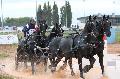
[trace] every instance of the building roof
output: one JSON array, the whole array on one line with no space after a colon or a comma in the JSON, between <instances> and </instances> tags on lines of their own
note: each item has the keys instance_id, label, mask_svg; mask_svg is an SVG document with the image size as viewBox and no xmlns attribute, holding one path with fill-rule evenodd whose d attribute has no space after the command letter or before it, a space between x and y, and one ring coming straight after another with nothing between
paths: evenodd
<instances>
[{"instance_id":1,"label":"building roof","mask_svg":"<svg viewBox=\"0 0 120 79\"><path fill-rule=\"evenodd\" d=\"M111 19L117 18L115 19L120 18L120 15L115 15L114 12L111 16L110 14L109 17ZM86 19L89 17L87 16L85 17L81 17L77 18L77 20L81 20ZM101 14L96 14L98 15L94 15L92 16L97 16L98 19L102 18L103 15ZM107 15L106 14L106 16L107 16Z\"/></svg>"}]
</instances>

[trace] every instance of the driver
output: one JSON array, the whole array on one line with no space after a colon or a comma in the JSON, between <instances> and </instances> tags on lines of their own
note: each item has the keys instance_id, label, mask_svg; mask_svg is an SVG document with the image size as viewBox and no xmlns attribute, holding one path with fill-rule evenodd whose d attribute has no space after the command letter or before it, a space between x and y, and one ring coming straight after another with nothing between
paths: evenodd
<instances>
[{"instance_id":1,"label":"driver","mask_svg":"<svg viewBox=\"0 0 120 79\"><path fill-rule=\"evenodd\" d=\"M35 25L36 23L34 19L33 18L29 20L31 21L25 26L24 27L22 31L23 31L24 35L24 37L31 35L35 30Z\"/></svg>"}]
</instances>

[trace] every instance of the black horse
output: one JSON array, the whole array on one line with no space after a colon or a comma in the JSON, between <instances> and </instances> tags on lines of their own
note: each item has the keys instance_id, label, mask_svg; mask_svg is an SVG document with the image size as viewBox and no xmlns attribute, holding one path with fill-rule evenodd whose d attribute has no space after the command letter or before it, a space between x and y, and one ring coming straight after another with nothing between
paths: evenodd
<instances>
[{"instance_id":1,"label":"black horse","mask_svg":"<svg viewBox=\"0 0 120 79\"><path fill-rule=\"evenodd\" d=\"M16 61L16 69L18 69L18 66L19 62L25 62L26 66L27 69L27 62L31 62L32 70L32 74L36 73L35 72L35 69L34 66L35 68L34 64L41 61L41 59L44 59L42 57L44 53L40 48L37 47L41 47L39 46L43 47L43 41L45 41L40 39L39 41L39 38L42 38L40 34L39 36L38 33L33 33L33 34L27 37L27 39L23 40L21 40L18 46L17 50L16 59L15 57ZM44 60L45 70L46 72L47 68L46 70L47 67L47 62L45 61L47 61L44 57L45 62Z\"/></svg>"},{"instance_id":2,"label":"black horse","mask_svg":"<svg viewBox=\"0 0 120 79\"><path fill-rule=\"evenodd\" d=\"M41 20L43 21L39 21L39 25L38 25L40 29L41 34L44 36L45 36L46 31L48 27L47 23L46 25L46 20Z\"/></svg>"},{"instance_id":3,"label":"black horse","mask_svg":"<svg viewBox=\"0 0 120 79\"><path fill-rule=\"evenodd\" d=\"M18 68L19 61L20 62L25 62L26 66L27 69L27 64L26 64L29 60L31 63L32 69L32 73L33 75L35 71L34 64L35 62L38 63L42 60L40 59L44 60L45 70L46 72L47 68L47 57L46 57L47 55L45 46L46 48L48 44L46 43L50 42L51 39L57 36L58 38L58 36L62 36L63 30L60 29L58 24L56 24L56 25L53 29L49 36L47 36L49 37L45 36L45 34L47 27L45 23L46 22L40 22L40 25L37 26L39 26L33 34L29 36L24 39L20 40L17 50L17 53L15 58L16 68L17 70ZM40 28L44 28L44 32L43 29ZM43 48L45 49L40 49ZM56 27L58 28L55 28Z\"/></svg>"},{"instance_id":4,"label":"black horse","mask_svg":"<svg viewBox=\"0 0 120 79\"><path fill-rule=\"evenodd\" d=\"M104 74L104 70L103 59L104 53L103 55L104 45L104 41L103 37L105 36L110 37L111 35L111 31L110 30L111 26L111 22L109 20L109 16L105 17L105 15L104 15L101 21L98 22L98 26L99 34L97 38L97 40L95 46L93 50L90 58L88 58L90 62L90 65L86 65L83 70L85 71L83 72L88 72L92 67L93 69L93 65L95 61L95 58L93 56L97 54L97 55L99 58L99 62L102 70L102 74Z\"/></svg>"},{"instance_id":5,"label":"black horse","mask_svg":"<svg viewBox=\"0 0 120 79\"><path fill-rule=\"evenodd\" d=\"M64 30L60 27L62 26L56 23L56 25L55 25L50 33L49 37L48 35L49 40L51 40L55 37L62 37L63 35Z\"/></svg>"},{"instance_id":6,"label":"black horse","mask_svg":"<svg viewBox=\"0 0 120 79\"><path fill-rule=\"evenodd\" d=\"M73 69L72 66L72 57L75 57L80 58L80 55L81 57L82 60L82 56L81 55L85 56L86 56L87 53L88 55L88 51L91 51L92 52L93 47L91 47L92 45L90 44L93 44L96 40L97 34L98 36L98 31L96 27L96 23L95 23L94 19L91 18L91 16L89 16L89 20L87 22L83 31L79 34L74 37L72 36L64 38L65 37L58 37L53 39L49 45L50 50L49 51L49 57L51 64L52 67L51 70L53 73L56 69L57 64L60 62L63 57L65 57L64 67L66 64L68 59L69 59L69 63L71 71L71 74L74 75ZM83 53L78 53L75 52L79 49L81 49L81 51L79 51ZM81 63L79 60L79 64ZM56 60L54 59L57 58ZM81 71L82 73L82 70Z\"/></svg>"}]
</instances>

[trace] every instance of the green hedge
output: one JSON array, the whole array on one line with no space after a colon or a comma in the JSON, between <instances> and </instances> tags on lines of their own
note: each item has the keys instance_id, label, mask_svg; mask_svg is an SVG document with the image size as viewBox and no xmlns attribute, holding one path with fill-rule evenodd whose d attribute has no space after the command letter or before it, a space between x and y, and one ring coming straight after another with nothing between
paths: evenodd
<instances>
[{"instance_id":1,"label":"green hedge","mask_svg":"<svg viewBox=\"0 0 120 79\"><path fill-rule=\"evenodd\" d=\"M12 76L6 75L0 75L0 79L14 79Z\"/></svg>"},{"instance_id":2,"label":"green hedge","mask_svg":"<svg viewBox=\"0 0 120 79\"><path fill-rule=\"evenodd\" d=\"M120 43L120 32L116 32L116 42Z\"/></svg>"}]
</instances>

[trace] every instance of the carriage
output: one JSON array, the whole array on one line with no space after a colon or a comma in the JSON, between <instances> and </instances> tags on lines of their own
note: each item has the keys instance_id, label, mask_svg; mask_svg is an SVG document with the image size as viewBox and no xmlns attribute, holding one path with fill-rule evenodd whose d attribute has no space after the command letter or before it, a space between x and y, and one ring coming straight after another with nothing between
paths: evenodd
<instances>
[{"instance_id":1,"label":"carriage","mask_svg":"<svg viewBox=\"0 0 120 79\"><path fill-rule=\"evenodd\" d=\"M24 62L24 63L27 69L27 62L31 62L32 70L32 74L34 74L35 70L34 65L39 63L42 61L44 63L45 67L45 72L47 69L47 65L46 67L47 63L48 55L46 52L49 48L48 49L47 45L51 39L57 36L58 38L58 36L62 36L62 32L61 34L62 31L59 29L53 28L53 29L48 37L44 35L39 31L35 32L34 30L30 31L32 30L28 31L30 32L25 38L20 40L18 45L17 52L15 56L15 61L16 69L15 67L16 71L18 68L19 62ZM57 23L55 27L59 27L59 26Z\"/></svg>"}]
</instances>

